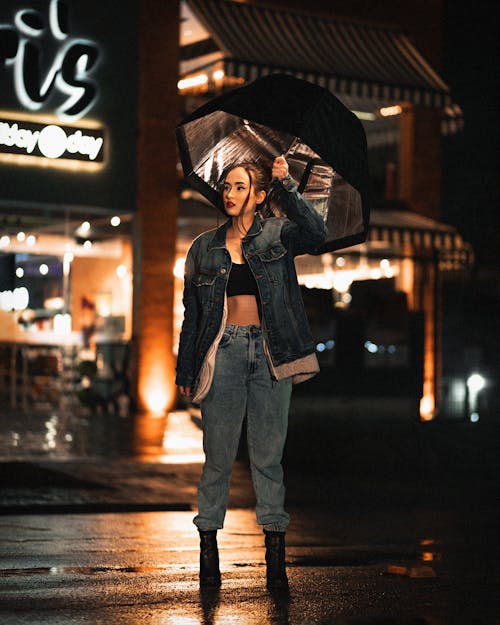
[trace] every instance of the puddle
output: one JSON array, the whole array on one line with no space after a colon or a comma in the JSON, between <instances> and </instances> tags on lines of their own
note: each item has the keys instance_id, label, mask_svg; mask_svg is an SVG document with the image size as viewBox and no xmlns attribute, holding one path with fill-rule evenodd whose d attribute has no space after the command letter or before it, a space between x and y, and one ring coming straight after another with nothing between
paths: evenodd
<instances>
[{"instance_id":1,"label":"puddle","mask_svg":"<svg viewBox=\"0 0 500 625\"><path fill-rule=\"evenodd\" d=\"M420 552L402 552L400 553L392 551L388 552L363 551L349 551L323 557L321 556L304 556L295 557L288 565L292 567L327 567L350 566L366 566L383 563L399 561L420 560L421 556Z\"/></svg>"},{"instance_id":2,"label":"puddle","mask_svg":"<svg viewBox=\"0 0 500 625\"><path fill-rule=\"evenodd\" d=\"M102 567L104 566L88 567L58 566L52 567L44 567L17 569L0 569L0 577L28 576L43 575L77 574L82 575L93 575L105 573L146 573L166 571L165 567L144 566L124 567Z\"/></svg>"}]
</instances>

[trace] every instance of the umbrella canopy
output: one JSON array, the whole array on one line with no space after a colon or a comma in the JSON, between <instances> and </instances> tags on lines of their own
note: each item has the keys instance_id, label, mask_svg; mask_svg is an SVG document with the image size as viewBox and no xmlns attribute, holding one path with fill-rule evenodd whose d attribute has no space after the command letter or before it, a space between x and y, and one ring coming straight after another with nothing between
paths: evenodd
<instances>
[{"instance_id":1,"label":"umbrella canopy","mask_svg":"<svg viewBox=\"0 0 500 625\"><path fill-rule=\"evenodd\" d=\"M175 129L184 174L190 184L212 203L224 211L220 194L220 185L224 172L230 165L247 160L255 161L270 169L275 158L283 153L288 162L291 175L303 195L323 217L328 231L327 242L315 252L322 253L356 244L366 240L369 218L369 181L365 132L361 123L331 92L315 84L284 74L272 74L217 97L197 109Z\"/></svg>"}]
</instances>

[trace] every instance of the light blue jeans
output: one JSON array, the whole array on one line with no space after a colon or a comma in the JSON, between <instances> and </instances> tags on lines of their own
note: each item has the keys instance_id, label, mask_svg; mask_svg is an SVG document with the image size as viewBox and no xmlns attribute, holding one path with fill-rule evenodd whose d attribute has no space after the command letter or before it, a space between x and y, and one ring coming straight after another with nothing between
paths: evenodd
<instances>
[{"instance_id":1,"label":"light blue jeans","mask_svg":"<svg viewBox=\"0 0 500 625\"><path fill-rule=\"evenodd\" d=\"M240 326L227 324L216 355L214 378L208 394L201 403L203 438L205 461L198 491L198 514L193 520L199 530L213 530L222 528L229 499L229 491L232 466L237 453L243 420L247 416L247 440L252 479L256 497L256 514L258 523L266 530L285 531L290 519L284 508L285 490L281 463L288 425L288 416L292 384L290 379L276 381L271 376L263 348L262 330L259 325Z\"/></svg>"}]
</instances>

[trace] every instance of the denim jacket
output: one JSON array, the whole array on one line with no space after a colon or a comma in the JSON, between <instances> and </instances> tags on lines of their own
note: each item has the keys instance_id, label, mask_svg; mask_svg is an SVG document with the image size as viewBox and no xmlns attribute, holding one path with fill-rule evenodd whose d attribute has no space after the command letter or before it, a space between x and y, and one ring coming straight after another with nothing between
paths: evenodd
<instances>
[{"instance_id":1,"label":"denim jacket","mask_svg":"<svg viewBox=\"0 0 500 625\"><path fill-rule=\"evenodd\" d=\"M311 377L319 370L315 353L315 346L307 320L295 269L294 256L312 252L326 240L326 229L321 217L297 191L291 179L287 178L282 182L274 180L272 184L274 195L287 218L274 217L263 219L257 214L250 229L242 240L242 252L256 280L258 286L265 350L271 372L276 379L291 377L295 383ZM204 374L204 366L215 352L224 328L226 315L226 286L232 263L230 255L225 245L227 231L231 223L231 218L219 228L205 232L193 241L186 258L183 302L185 310L178 352L176 384L196 388ZM210 379L204 381L205 387L211 383Z\"/></svg>"}]
</instances>

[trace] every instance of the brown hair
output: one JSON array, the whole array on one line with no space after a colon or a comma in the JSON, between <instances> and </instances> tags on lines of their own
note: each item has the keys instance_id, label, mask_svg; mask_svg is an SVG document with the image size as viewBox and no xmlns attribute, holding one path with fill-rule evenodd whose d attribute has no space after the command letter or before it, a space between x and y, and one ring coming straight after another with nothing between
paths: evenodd
<instances>
[{"instance_id":1,"label":"brown hair","mask_svg":"<svg viewBox=\"0 0 500 625\"><path fill-rule=\"evenodd\" d=\"M225 171L223 177L224 181L229 173L236 168L241 167L246 171L249 177L251 186L253 185L256 193L257 193L263 190L267 192L270 182L270 177L265 168L257 162L251 161L243 161L229 166Z\"/></svg>"},{"instance_id":2,"label":"brown hair","mask_svg":"<svg viewBox=\"0 0 500 625\"><path fill-rule=\"evenodd\" d=\"M225 170L221 179L223 185L229 173L233 170L239 167L243 168L249 177L250 185L247 197L244 203L244 209L246 206L253 186L255 194L261 191L266 191L266 199L268 193L270 182L270 177L265 168L257 162L251 161L243 161L231 165ZM264 200L263 205L265 204L266 200Z\"/></svg>"}]
</instances>

